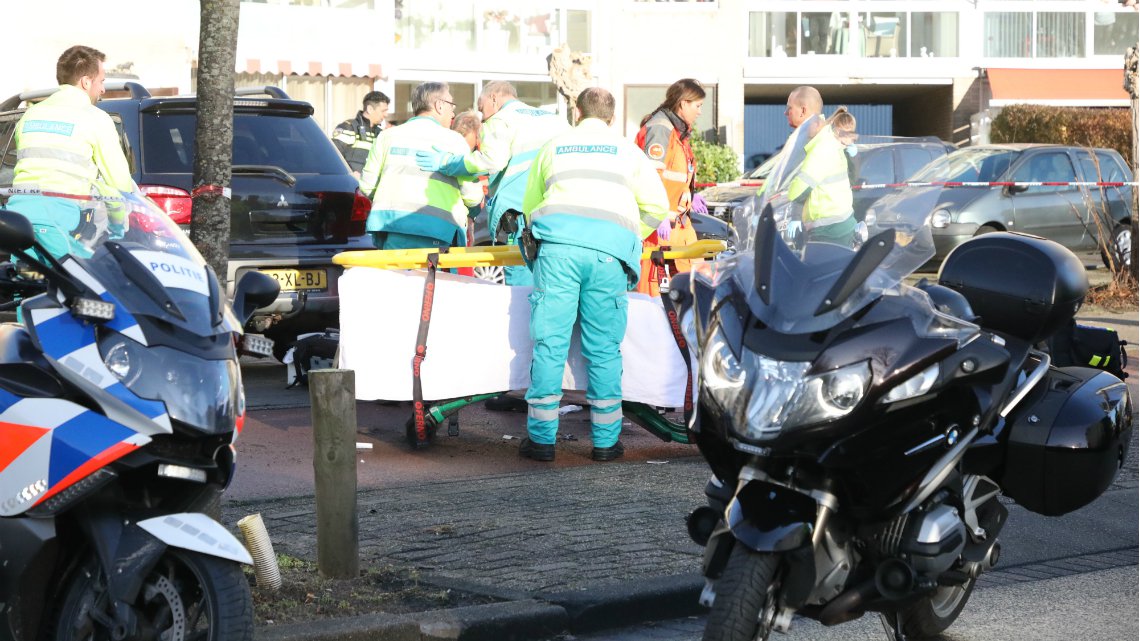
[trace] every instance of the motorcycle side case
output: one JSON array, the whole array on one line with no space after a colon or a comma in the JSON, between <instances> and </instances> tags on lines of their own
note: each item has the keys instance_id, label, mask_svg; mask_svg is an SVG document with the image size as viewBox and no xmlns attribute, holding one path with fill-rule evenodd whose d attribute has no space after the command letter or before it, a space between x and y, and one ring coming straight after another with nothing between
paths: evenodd
<instances>
[{"instance_id":1,"label":"motorcycle side case","mask_svg":"<svg viewBox=\"0 0 1140 641\"><path fill-rule=\"evenodd\" d=\"M1034 236L1005 232L996 232L969 239L951 251L940 269L939 283L964 295L983 327L1008 334L1035 343L1049 337L1069 322L1084 300L1088 287L1086 271L1080 260L1071 252L1058 243Z\"/></svg>"},{"instance_id":2,"label":"motorcycle side case","mask_svg":"<svg viewBox=\"0 0 1140 641\"><path fill-rule=\"evenodd\" d=\"M1133 408L1125 384L1110 374L1099 370L1072 367L1068 368L1052 368L1037 390L1009 415L1007 425L1008 441L1004 472L1000 484L1005 494L1027 509L1040 514L1054 516L1068 513L1092 502L1112 483L1125 458L1133 427Z\"/></svg>"}]
</instances>

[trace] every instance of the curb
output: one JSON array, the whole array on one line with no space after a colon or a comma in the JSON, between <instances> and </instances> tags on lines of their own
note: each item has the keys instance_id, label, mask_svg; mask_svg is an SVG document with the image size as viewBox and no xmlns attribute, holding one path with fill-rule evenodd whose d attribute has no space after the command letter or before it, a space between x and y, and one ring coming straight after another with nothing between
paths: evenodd
<instances>
[{"instance_id":1,"label":"curb","mask_svg":"<svg viewBox=\"0 0 1140 641\"><path fill-rule=\"evenodd\" d=\"M696 601L704 585L704 578L696 573L656 578L638 582L594 587L575 591L536 594L531 597L498 603L403 614L372 614L291 624L257 627L254 637L257 641L519 641L550 638L567 631L577 634L636 624L649 620L661 620L699 614L705 610ZM467 582L443 581L437 578L432 584L451 583L470 592L481 586ZM508 596L502 593L490 594L485 588L479 593L491 596Z\"/></svg>"},{"instance_id":2,"label":"curb","mask_svg":"<svg viewBox=\"0 0 1140 641\"><path fill-rule=\"evenodd\" d=\"M697 573L661 577L625 584L607 585L570 592L536 594L536 598L561 606L567 613L569 630L574 633L582 633L637 624L649 620L671 619L703 613L705 609L697 602L705 583L704 577Z\"/></svg>"},{"instance_id":3,"label":"curb","mask_svg":"<svg viewBox=\"0 0 1140 641\"><path fill-rule=\"evenodd\" d=\"M567 614L563 608L533 600L527 600L422 612L411 614L373 614L255 628L254 636L255 641L427 641L431 640L472 641L518 641L550 638L567 629Z\"/></svg>"}]
</instances>

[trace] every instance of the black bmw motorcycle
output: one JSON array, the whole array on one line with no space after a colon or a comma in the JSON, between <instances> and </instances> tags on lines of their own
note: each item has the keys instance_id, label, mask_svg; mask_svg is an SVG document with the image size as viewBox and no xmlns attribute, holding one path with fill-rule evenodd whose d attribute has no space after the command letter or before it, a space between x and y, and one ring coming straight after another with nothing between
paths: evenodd
<instances>
[{"instance_id":1,"label":"black bmw motorcycle","mask_svg":"<svg viewBox=\"0 0 1140 641\"><path fill-rule=\"evenodd\" d=\"M748 641L788 629L796 613L832 626L877 611L900 639L934 637L956 621L981 574L999 562L999 538L1008 513L997 498L1003 493L1033 512L1058 516L1092 502L1111 484L1124 459L1132 428L1132 404L1123 381L1097 369L1053 367L1039 344L1071 320L1088 290L1083 264L1060 245L1032 236L1000 232L971 239L950 254L940 270L938 285L908 286L903 280L936 253L928 222L940 188L911 189L877 202L868 218L869 237L858 250L810 241L797 250L787 234L799 217L798 205L780 196L796 172L794 151L787 166L776 169L764 193L734 213L738 253L674 278L671 296L681 309L681 324L699 363L699 399L689 429L714 474L706 489L709 502L689 515L689 535L705 548L702 570L708 581L700 600L710 608L705 641Z\"/></svg>"}]
</instances>

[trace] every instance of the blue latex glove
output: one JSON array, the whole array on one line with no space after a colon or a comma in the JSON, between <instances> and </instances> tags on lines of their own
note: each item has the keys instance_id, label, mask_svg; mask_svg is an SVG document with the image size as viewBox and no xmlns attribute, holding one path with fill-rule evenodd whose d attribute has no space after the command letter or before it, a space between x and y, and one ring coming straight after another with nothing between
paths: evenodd
<instances>
[{"instance_id":1,"label":"blue latex glove","mask_svg":"<svg viewBox=\"0 0 1140 641\"><path fill-rule=\"evenodd\" d=\"M668 218L665 218L659 225L656 230L659 241L668 241L671 235L672 223Z\"/></svg>"},{"instance_id":2,"label":"blue latex glove","mask_svg":"<svg viewBox=\"0 0 1140 641\"><path fill-rule=\"evenodd\" d=\"M695 213L708 214L708 207L706 202L702 195L698 193L699 194L693 194L691 204L691 211Z\"/></svg>"},{"instance_id":3,"label":"blue latex glove","mask_svg":"<svg viewBox=\"0 0 1140 641\"><path fill-rule=\"evenodd\" d=\"M121 239L125 236L126 230L126 225L122 223L109 223L108 228L109 238L115 240Z\"/></svg>"},{"instance_id":4,"label":"blue latex glove","mask_svg":"<svg viewBox=\"0 0 1140 641\"><path fill-rule=\"evenodd\" d=\"M438 171L444 163L444 156L451 155L433 146L432 151L417 150L416 155L416 162L420 169L430 173Z\"/></svg>"}]
</instances>

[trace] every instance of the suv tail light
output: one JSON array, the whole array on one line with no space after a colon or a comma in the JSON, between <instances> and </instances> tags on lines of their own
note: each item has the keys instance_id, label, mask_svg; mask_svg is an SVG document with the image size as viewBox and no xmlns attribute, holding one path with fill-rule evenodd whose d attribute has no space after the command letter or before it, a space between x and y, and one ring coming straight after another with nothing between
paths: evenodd
<instances>
[{"instance_id":1,"label":"suv tail light","mask_svg":"<svg viewBox=\"0 0 1140 641\"><path fill-rule=\"evenodd\" d=\"M358 188L355 195L350 221L355 222L366 222L371 208L371 202L368 197L363 194Z\"/></svg>"},{"instance_id":2,"label":"suv tail light","mask_svg":"<svg viewBox=\"0 0 1140 641\"><path fill-rule=\"evenodd\" d=\"M140 185L141 192L150 198L169 215L173 222L180 225L188 225L191 221L192 200L189 192L181 189L171 187L150 185Z\"/></svg>"}]
</instances>

